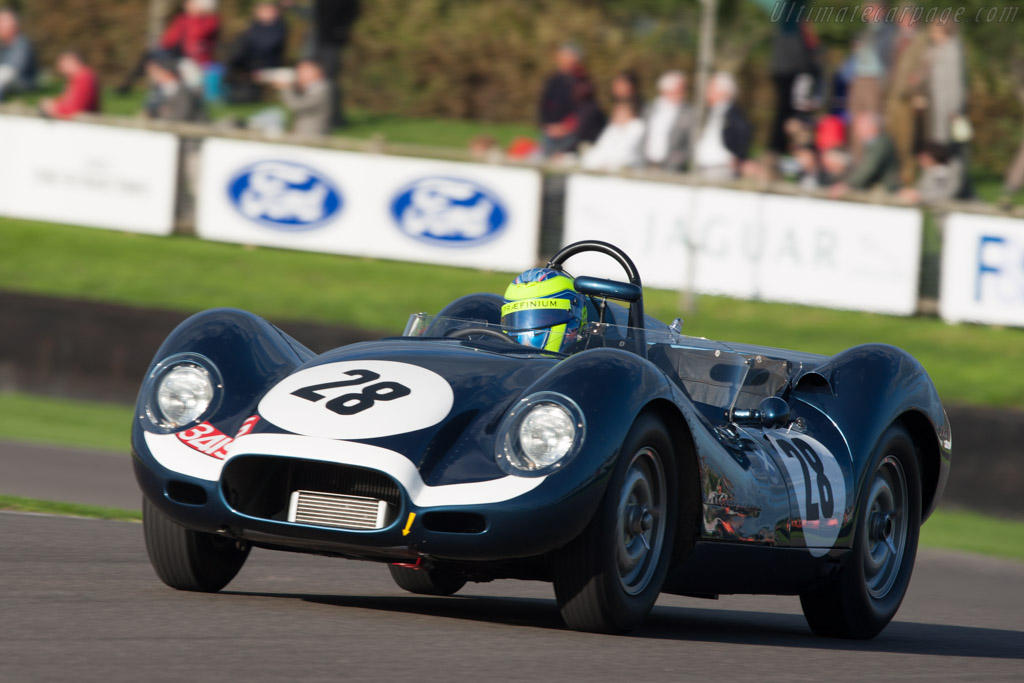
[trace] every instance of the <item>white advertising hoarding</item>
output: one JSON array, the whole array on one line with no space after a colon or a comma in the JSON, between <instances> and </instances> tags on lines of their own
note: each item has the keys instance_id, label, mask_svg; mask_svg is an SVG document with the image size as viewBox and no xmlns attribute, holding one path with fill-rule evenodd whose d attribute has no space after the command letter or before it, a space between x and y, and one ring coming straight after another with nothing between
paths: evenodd
<instances>
[{"instance_id":1,"label":"white advertising hoarding","mask_svg":"<svg viewBox=\"0 0 1024 683\"><path fill-rule=\"evenodd\" d=\"M940 315L948 322L971 322L1024 327L1024 220L1011 218L961 213L950 213L944 224L941 268Z\"/></svg>"},{"instance_id":2,"label":"white advertising hoarding","mask_svg":"<svg viewBox=\"0 0 1024 683\"><path fill-rule=\"evenodd\" d=\"M179 143L174 134L79 123L0 115L0 214L13 217L168 236L173 230Z\"/></svg>"},{"instance_id":3,"label":"white advertising hoarding","mask_svg":"<svg viewBox=\"0 0 1024 683\"><path fill-rule=\"evenodd\" d=\"M207 139L202 148L196 231L204 239L304 250L509 271L531 268L538 256L541 179L538 171L467 163L399 157L234 140Z\"/></svg>"},{"instance_id":4,"label":"white advertising hoarding","mask_svg":"<svg viewBox=\"0 0 1024 683\"><path fill-rule=\"evenodd\" d=\"M600 239L621 246L635 261L647 286L672 289L692 288L701 293L903 315L914 314L917 306L922 223L920 210L712 188L697 188L673 184L576 174L568 179L564 244L584 239ZM573 261L574 272L589 271L598 266L595 257L588 263ZM607 263L598 274L620 276Z\"/></svg>"}]
</instances>

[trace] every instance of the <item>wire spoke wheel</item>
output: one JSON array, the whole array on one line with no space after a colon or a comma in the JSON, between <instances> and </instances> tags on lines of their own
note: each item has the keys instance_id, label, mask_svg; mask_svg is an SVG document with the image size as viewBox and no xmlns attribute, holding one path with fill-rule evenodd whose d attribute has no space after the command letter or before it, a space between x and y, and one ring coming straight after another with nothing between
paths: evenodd
<instances>
[{"instance_id":1,"label":"wire spoke wheel","mask_svg":"<svg viewBox=\"0 0 1024 683\"><path fill-rule=\"evenodd\" d=\"M659 455L653 448L645 447L634 455L627 470L624 485L621 490L617 508L616 555L619 579L624 591L632 596L644 591L649 584L656 568L664 545L664 505L666 493L665 471Z\"/></svg>"}]
</instances>

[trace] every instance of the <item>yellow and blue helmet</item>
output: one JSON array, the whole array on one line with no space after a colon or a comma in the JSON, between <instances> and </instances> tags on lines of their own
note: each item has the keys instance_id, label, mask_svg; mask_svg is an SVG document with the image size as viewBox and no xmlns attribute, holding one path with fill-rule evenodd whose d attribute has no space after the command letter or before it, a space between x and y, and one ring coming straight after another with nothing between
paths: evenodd
<instances>
[{"instance_id":1,"label":"yellow and blue helmet","mask_svg":"<svg viewBox=\"0 0 1024 683\"><path fill-rule=\"evenodd\" d=\"M560 271L547 268L534 268L521 273L509 286L505 292L501 323L512 338L524 345L551 351L570 353L578 349L581 341L581 333L586 324L587 313L585 298L575 290L572 279Z\"/></svg>"}]
</instances>

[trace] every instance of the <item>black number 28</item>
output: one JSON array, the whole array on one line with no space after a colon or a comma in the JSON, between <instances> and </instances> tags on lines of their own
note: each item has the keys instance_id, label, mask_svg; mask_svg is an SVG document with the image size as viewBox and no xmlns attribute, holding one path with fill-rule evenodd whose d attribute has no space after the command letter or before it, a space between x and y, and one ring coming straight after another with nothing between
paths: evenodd
<instances>
[{"instance_id":1,"label":"black number 28","mask_svg":"<svg viewBox=\"0 0 1024 683\"><path fill-rule=\"evenodd\" d=\"M348 393L329 400L324 406L336 414L347 416L360 413L370 408L378 401L390 401L410 395L411 389L396 382L385 381L365 386L359 393ZM329 389L366 384L381 378L378 374L368 370L358 369L343 373L354 379L337 381L300 388L291 394L315 403L327 397L317 392Z\"/></svg>"},{"instance_id":2,"label":"black number 28","mask_svg":"<svg viewBox=\"0 0 1024 683\"><path fill-rule=\"evenodd\" d=\"M818 520L821 517L828 519L834 515L834 499L831 484L824 471L824 466L819 455L809 444L799 439L793 439L791 443L785 440L779 439L778 444L787 457L792 457L798 460L804 475L806 502L806 516L808 521ZM819 516L819 505L813 502L812 484L810 475L813 470L815 476L818 499L820 503L820 517Z\"/></svg>"}]
</instances>

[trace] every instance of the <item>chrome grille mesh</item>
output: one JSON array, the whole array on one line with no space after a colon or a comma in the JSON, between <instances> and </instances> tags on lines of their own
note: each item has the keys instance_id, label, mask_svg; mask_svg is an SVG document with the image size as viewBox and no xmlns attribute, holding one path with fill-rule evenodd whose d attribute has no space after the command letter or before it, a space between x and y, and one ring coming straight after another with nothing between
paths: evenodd
<instances>
[{"instance_id":1,"label":"chrome grille mesh","mask_svg":"<svg viewBox=\"0 0 1024 683\"><path fill-rule=\"evenodd\" d=\"M388 502L376 498L303 490L299 490L292 493L289 507L288 522L354 529L379 529L384 527L388 514Z\"/></svg>"}]
</instances>

